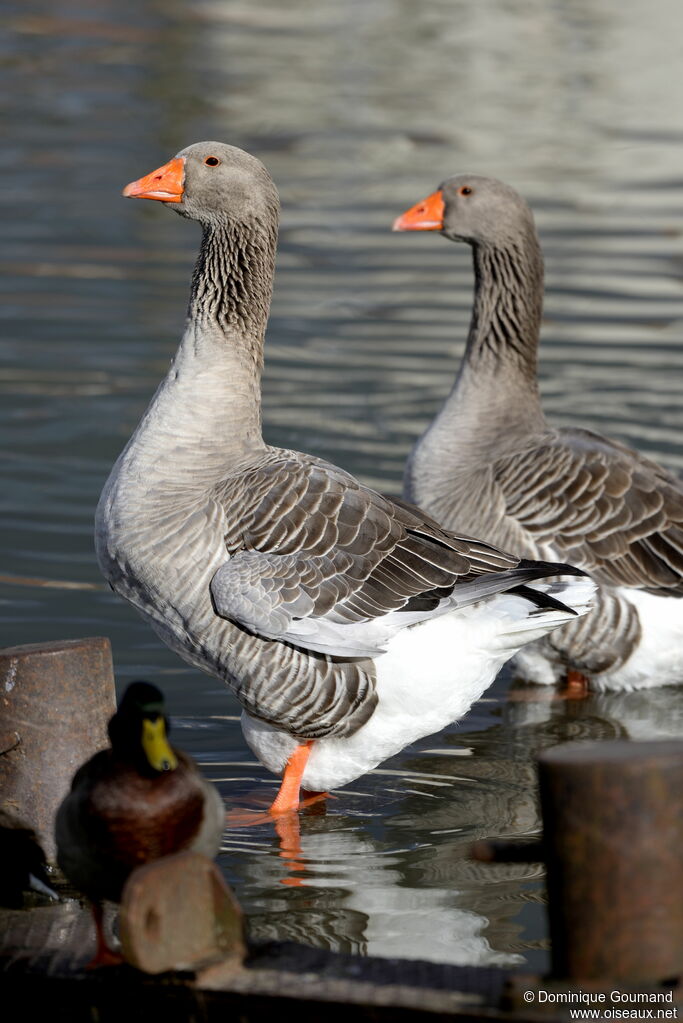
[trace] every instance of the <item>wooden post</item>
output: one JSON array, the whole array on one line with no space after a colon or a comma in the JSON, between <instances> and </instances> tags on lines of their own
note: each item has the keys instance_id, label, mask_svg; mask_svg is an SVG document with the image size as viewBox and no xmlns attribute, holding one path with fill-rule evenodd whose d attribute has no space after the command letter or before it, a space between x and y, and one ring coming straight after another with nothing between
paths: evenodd
<instances>
[{"instance_id":1,"label":"wooden post","mask_svg":"<svg viewBox=\"0 0 683 1023\"><path fill-rule=\"evenodd\" d=\"M578 981L609 978L634 984L664 982L683 974L683 740L656 742L569 743L544 752L539 759L539 775L544 826L553 977Z\"/></svg>"},{"instance_id":2,"label":"wooden post","mask_svg":"<svg viewBox=\"0 0 683 1023\"><path fill-rule=\"evenodd\" d=\"M134 870L125 884L121 903L120 928L122 949L125 960L146 973L157 974L172 970L197 970L219 962L228 974L241 967L246 953L243 916L240 906L224 881L216 864L200 853L185 851L156 860Z\"/></svg>"}]
</instances>

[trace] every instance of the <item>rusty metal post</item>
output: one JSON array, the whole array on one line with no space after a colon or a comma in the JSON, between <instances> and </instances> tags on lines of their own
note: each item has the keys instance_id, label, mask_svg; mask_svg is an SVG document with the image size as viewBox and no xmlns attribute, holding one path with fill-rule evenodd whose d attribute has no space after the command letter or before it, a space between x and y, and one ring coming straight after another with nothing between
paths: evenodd
<instances>
[{"instance_id":1,"label":"rusty metal post","mask_svg":"<svg viewBox=\"0 0 683 1023\"><path fill-rule=\"evenodd\" d=\"M636 984L668 981L683 974L683 740L656 742L569 743L544 752L539 759L539 776L544 826L553 977L577 981L608 978Z\"/></svg>"},{"instance_id":2,"label":"rusty metal post","mask_svg":"<svg viewBox=\"0 0 683 1023\"><path fill-rule=\"evenodd\" d=\"M53 832L56 809L67 792L76 769L94 753L108 745L107 724L116 707L111 648L108 638L94 637L0 649L0 803L24 820L36 831L48 859L54 859L55 851Z\"/></svg>"}]
</instances>

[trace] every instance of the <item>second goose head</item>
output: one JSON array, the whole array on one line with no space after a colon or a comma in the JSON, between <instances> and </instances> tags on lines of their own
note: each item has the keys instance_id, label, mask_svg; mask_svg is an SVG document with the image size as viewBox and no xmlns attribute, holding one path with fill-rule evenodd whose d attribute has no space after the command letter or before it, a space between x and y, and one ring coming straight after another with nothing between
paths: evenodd
<instances>
[{"instance_id":1,"label":"second goose head","mask_svg":"<svg viewBox=\"0 0 683 1023\"><path fill-rule=\"evenodd\" d=\"M496 247L518 242L526 236L536 236L532 213L524 199L512 188L499 180L476 175L462 174L447 178L435 192L412 207L394 221L393 231L440 231L446 238L471 244Z\"/></svg>"}]
</instances>

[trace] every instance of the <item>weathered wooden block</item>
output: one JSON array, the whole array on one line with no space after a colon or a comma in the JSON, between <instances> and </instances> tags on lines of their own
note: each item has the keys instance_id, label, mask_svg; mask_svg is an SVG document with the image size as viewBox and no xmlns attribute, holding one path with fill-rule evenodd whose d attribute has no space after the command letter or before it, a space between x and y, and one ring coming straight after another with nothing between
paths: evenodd
<instances>
[{"instance_id":1,"label":"weathered wooden block","mask_svg":"<svg viewBox=\"0 0 683 1023\"><path fill-rule=\"evenodd\" d=\"M120 932L123 955L128 962L146 973L156 974L172 970L197 970L219 961L227 960L240 966L246 953L243 915L239 904L226 885L216 865L205 856L194 852L183 852L160 859L136 869L126 882L121 903Z\"/></svg>"}]
</instances>

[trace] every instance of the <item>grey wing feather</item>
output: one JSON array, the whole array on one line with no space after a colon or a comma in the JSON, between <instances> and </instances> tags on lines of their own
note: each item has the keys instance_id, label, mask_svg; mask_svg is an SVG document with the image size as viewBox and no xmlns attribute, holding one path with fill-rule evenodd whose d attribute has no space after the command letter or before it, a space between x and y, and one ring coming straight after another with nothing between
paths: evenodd
<instances>
[{"instance_id":1,"label":"grey wing feather","mask_svg":"<svg viewBox=\"0 0 683 1023\"><path fill-rule=\"evenodd\" d=\"M416 508L389 500L363 487L340 469L300 453L269 449L262 458L226 479L211 495L222 514L225 562L215 573L210 586L217 614L235 623L240 629L224 656L224 673L247 712L300 738L351 735L370 718L377 701L374 658L395 631L455 606L558 571L558 566L520 563L520 559L486 543L446 532Z\"/></svg>"},{"instance_id":2,"label":"grey wing feather","mask_svg":"<svg viewBox=\"0 0 683 1023\"><path fill-rule=\"evenodd\" d=\"M238 495L227 486L220 498L226 511L241 504L241 518L226 532L227 562L214 574L211 589L216 611L260 636L289 642L310 650L343 657L372 657L382 652L393 635L406 626L511 587L528 577L528 566L515 572L520 560L488 544L449 533L415 507L384 498L333 466L306 457L282 454L237 480Z\"/></svg>"},{"instance_id":3,"label":"grey wing feather","mask_svg":"<svg viewBox=\"0 0 683 1023\"><path fill-rule=\"evenodd\" d=\"M421 606L418 599L410 601L403 597L400 610L387 611L363 594L368 587L363 587L360 596L348 601L341 600L327 615L311 616L316 605L304 588L292 579L280 586L288 567L292 569L291 559L253 552L241 552L220 568L211 581L211 592L217 612L259 635L272 639L289 642L308 650L350 658L375 657L385 650L390 639L403 628L480 600L529 579L529 571L526 567L478 576L448 587L425 587L426 593L436 595ZM271 585L276 574L279 583Z\"/></svg>"},{"instance_id":4,"label":"grey wing feather","mask_svg":"<svg viewBox=\"0 0 683 1023\"><path fill-rule=\"evenodd\" d=\"M657 465L626 447L585 430L566 430L553 434L525 452L498 460L493 467L494 480L502 493L507 517L519 523L536 543L549 543L564 558L588 571L597 580L606 584L641 588L657 594L683 595L683 483Z\"/></svg>"}]
</instances>

